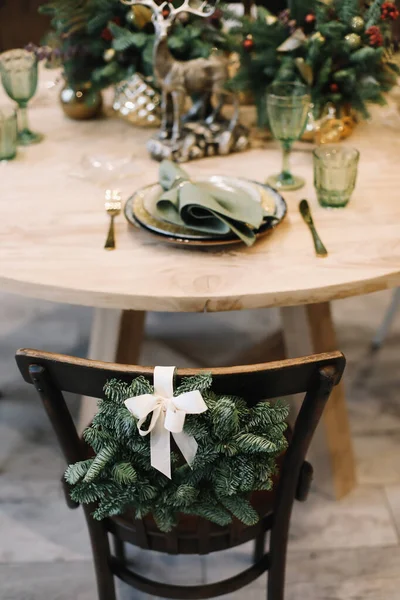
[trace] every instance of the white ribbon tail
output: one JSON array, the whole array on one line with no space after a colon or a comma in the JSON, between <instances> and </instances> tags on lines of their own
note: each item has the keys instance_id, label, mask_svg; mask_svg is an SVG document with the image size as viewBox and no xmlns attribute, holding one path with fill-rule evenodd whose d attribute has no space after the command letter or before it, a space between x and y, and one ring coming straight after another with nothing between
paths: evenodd
<instances>
[{"instance_id":1,"label":"white ribbon tail","mask_svg":"<svg viewBox=\"0 0 400 600\"><path fill-rule=\"evenodd\" d=\"M189 466L191 467L195 458L198 449L198 445L194 437L189 435L182 431L182 432L172 434L177 445Z\"/></svg>"},{"instance_id":2,"label":"white ribbon tail","mask_svg":"<svg viewBox=\"0 0 400 600\"><path fill-rule=\"evenodd\" d=\"M163 413L162 412L151 432L150 442L151 462L152 466L161 472L171 480L170 439L170 433L166 428L165 430Z\"/></svg>"}]
</instances>

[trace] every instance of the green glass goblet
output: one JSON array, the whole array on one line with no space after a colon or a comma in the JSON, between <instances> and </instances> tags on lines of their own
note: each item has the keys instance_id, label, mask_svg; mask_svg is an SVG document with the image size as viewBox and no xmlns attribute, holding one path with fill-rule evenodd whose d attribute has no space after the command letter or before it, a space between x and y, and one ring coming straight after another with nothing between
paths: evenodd
<instances>
[{"instance_id":1,"label":"green glass goblet","mask_svg":"<svg viewBox=\"0 0 400 600\"><path fill-rule=\"evenodd\" d=\"M293 190L298 189L304 186L304 179L291 173L289 161L292 143L300 138L306 126L311 99L306 86L300 83L294 82L285 82L281 83L274 83L270 87L267 94L267 111L270 128L275 139L279 140L283 149L283 164L281 174L270 176L267 181L270 186L279 190Z\"/></svg>"},{"instance_id":2,"label":"green glass goblet","mask_svg":"<svg viewBox=\"0 0 400 600\"><path fill-rule=\"evenodd\" d=\"M19 108L18 115L19 119L18 142L19 145L28 145L40 142L43 138L42 134L32 132L29 127L27 113L27 106L29 101L34 95L37 89L38 77L38 68L36 55L24 49L16 49L4 52L0 56L0 70L3 87L10 98L17 102Z\"/></svg>"},{"instance_id":3,"label":"green glass goblet","mask_svg":"<svg viewBox=\"0 0 400 600\"><path fill-rule=\"evenodd\" d=\"M5 162L15 158L17 149L17 119L15 110L10 107L0 107L0 165L3 161Z\"/></svg>"}]
</instances>

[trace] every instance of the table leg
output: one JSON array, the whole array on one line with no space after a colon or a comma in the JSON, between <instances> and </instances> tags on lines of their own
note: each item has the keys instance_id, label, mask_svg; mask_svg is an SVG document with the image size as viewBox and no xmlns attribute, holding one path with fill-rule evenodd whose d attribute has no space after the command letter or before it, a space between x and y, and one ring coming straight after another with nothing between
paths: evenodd
<instances>
[{"instance_id":1,"label":"table leg","mask_svg":"<svg viewBox=\"0 0 400 600\"><path fill-rule=\"evenodd\" d=\"M116 361L120 363L130 364L131 365L138 364L139 360L145 325L146 313L142 311L123 311L120 321L118 345L116 355Z\"/></svg>"},{"instance_id":2,"label":"table leg","mask_svg":"<svg viewBox=\"0 0 400 600\"><path fill-rule=\"evenodd\" d=\"M115 361L128 364L134 364L138 362L144 329L146 313L137 311L123 311L115 309L94 308L88 357L92 359L109 362ZM96 401L88 397L82 397L81 402L78 426L80 432L90 423L97 410Z\"/></svg>"},{"instance_id":3,"label":"table leg","mask_svg":"<svg viewBox=\"0 0 400 600\"><path fill-rule=\"evenodd\" d=\"M333 498L339 499L349 493L356 484L356 470L346 403L343 381L333 391L311 446L309 458L315 468L316 487ZM289 357L297 357L315 353L338 350L335 332L330 309L330 304L327 302L305 306L287 307L281 309L286 349Z\"/></svg>"}]
</instances>

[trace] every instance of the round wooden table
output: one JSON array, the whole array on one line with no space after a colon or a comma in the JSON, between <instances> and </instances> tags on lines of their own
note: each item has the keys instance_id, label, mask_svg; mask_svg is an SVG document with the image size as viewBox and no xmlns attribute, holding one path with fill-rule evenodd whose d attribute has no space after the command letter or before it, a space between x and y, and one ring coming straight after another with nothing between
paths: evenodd
<instances>
[{"instance_id":1,"label":"round wooden table","mask_svg":"<svg viewBox=\"0 0 400 600\"><path fill-rule=\"evenodd\" d=\"M139 339L146 311L200 312L239 310L260 307L281 306L287 351L292 356L337 349L329 304L331 300L397 286L400 282L400 173L392 160L400 151L400 138L398 131L382 124L379 110L375 110L376 121L360 124L348 142L361 150L357 188L349 206L342 210L323 210L317 203L312 184L312 145L299 144L292 158L293 170L307 178L307 188L285 194L289 209L287 218L272 235L261 240L250 249L239 245L216 251L198 251L168 246L143 232L132 228L121 215L116 221L117 249L112 253L103 249L109 221L104 209L104 188L90 181L76 178L70 174L79 169L82 157L108 154L117 157L132 156L132 174L112 185L121 190L124 198L139 187L157 180L158 165L147 157L145 142L153 131L132 127L116 118L76 123L64 117L57 103L57 92L46 90L43 78L41 89L30 110L32 127L46 135L41 144L20 150L16 160L0 166L1 187L3 204L0 233L0 285L3 290L38 298L97 307L91 350L93 358L113 360L118 341L117 326L124 310L120 348L125 347L124 357L133 363L137 358L137 348L132 340ZM354 465L343 387L338 385L333 395L317 440L319 468L338 497L347 493L355 484ZM235 155L207 159L185 165L190 175L217 174L240 176L262 181L279 169L281 157L277 145L271 141L266 148ZM327 258L316 258L309 230L298 213L298 201L304 197L309 199L317 229L329 253Z\"/></svg>"}]
</instances>

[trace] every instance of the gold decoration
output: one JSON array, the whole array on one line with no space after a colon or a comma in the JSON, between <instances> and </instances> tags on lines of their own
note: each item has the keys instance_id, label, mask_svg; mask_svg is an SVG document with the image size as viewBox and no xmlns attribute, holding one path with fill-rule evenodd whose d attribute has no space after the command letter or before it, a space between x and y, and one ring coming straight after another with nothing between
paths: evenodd
<instances>
[{"instance_id":1,"label":"gold decoration","mask_svg":"<svg viewBox=\"0 0 400 600\"><path fill-rule=\"evenodd\" d=\"M161 121L161 100L159 95L139 74L134 74L130 79L122 82L116 86L113 108L120 116L134 125L158 127Z\"/></svg>"},{"instance_id":2,"label":"gold decoration","mask_svg":"<svg viewBox=\"0 0 400 600\"><path fill-rule=\"evenodd\" d=\"M310 109L308 113L308 115L306 127L301 138L303 142L304 141L310 142L314 142L317 126L316 121L313 114L313 105L310 105Z\"/></svg>"},{"instance_id":3,"label":"gold decoration","mask_svg":"<svg viewBox=\"0 0 400 600\"><path fill-rule=\"evenodd\" d=\"M304 58L300 57L296 57L295 62L296 66L305 82L309 85L312 85L313 81L313 71L311 66L304 61Z\"/></svg>"},{"instance_id":4,"label":"gold decoration","mask_svg":"<svg viewBox=\"0 0 400 600\"><path fill-rule=\"evenodd\" d=\"M312 110L310 110L308 121L305 131L301 139L304 141L313 142L319 145L322 144L337 143L351 135L356 125L355 117L350 114L346 114L339 117L334 106L330 104L325 108L325 113L320 120L315 120L313 116Z\"/></svg>"},{"instance_id":5,"label":"gold decoration","mask_svg":"<svg viewBox=\"0 0 400 600\"><path fill-rule=\"evenodd\" d=\"M131 16L128 21L132 24L134 23L139 29L143 29L151 20L152 14L151 9L145 6L142 6L137 4L137 5L132 6L131 11Z\"/></svg>"},{"instance_id":6,"label":"gold decoration","mask_svg":"<svg viewBox=\"0 0 400 600\"><path fill-rule=\"evenodd\" d=\"M321 33L317 31L311 36L311 40L315 40L322 44L326 41L326 39Z\"/></svg>"},{"instance_id":7,"label":"gold decoration","mask_svg":"<svg viewBox=\"0 0 400 600\"><path fill-rule=\"evenodd\" d=\"M362 32L365 26L365 24L364 19L360 16L354 16L351 20L351 28L357 33L358 33Z\"/></svg>"},{"instance_id":8,"label":"gold decoration","mask_svg":"<svg viewBox=\"0 0 400 600\"><path fill-rule=\"evenodd\" d=\"M299 28L277 48L277 52L289 52L294 50L298 48L304 44L307 38L302 29Z\"/></svg>"},{"instance_id":9,"label":"gold decoration","mask_svg":"<svg viewBox=\"0 0 400 600\"><path fill-rule=\"evenodd\" d=\"M362 42L360 35L356 33L350 33L345 36L345 40L349 48L353 50L359 48Z\"/></svg>"},{"instance_id":10,"label":"gold decoration","mask_svg":"<svg viewBox=\"0 0 400 600\"><path fill-rule=\"evenodd\" d=\"M103 59L104 57L105 62L111 62L114 58L116 54L116 52L114 48L109 48L105 50L103 54Z\"/></svg>"},{"instance_id":11,"label":"gold decoration","mask_svg":"<svg viewBox=\"0 0 400 600\"><path fill-rule=\"evenodd\" d=\"M265 18L266 24L270 26L276 23L278 19L275 15L269 14L267 14Z\"/></svg>"},{"instance_id":12,"label":"gold decoration","mask_svg":"<svg viewBox=\"0 0 400 600\"><path fill-rule=\"evenodd\" d=\"M60 100L63 111L69 118L77 120L85 120L94 118L100 114L102 107L102 97L100 91L92 89L92 87L90 83L83 84L80 88L73 87L66 83L60 94Z\"/></svg>"}]
</instances>

